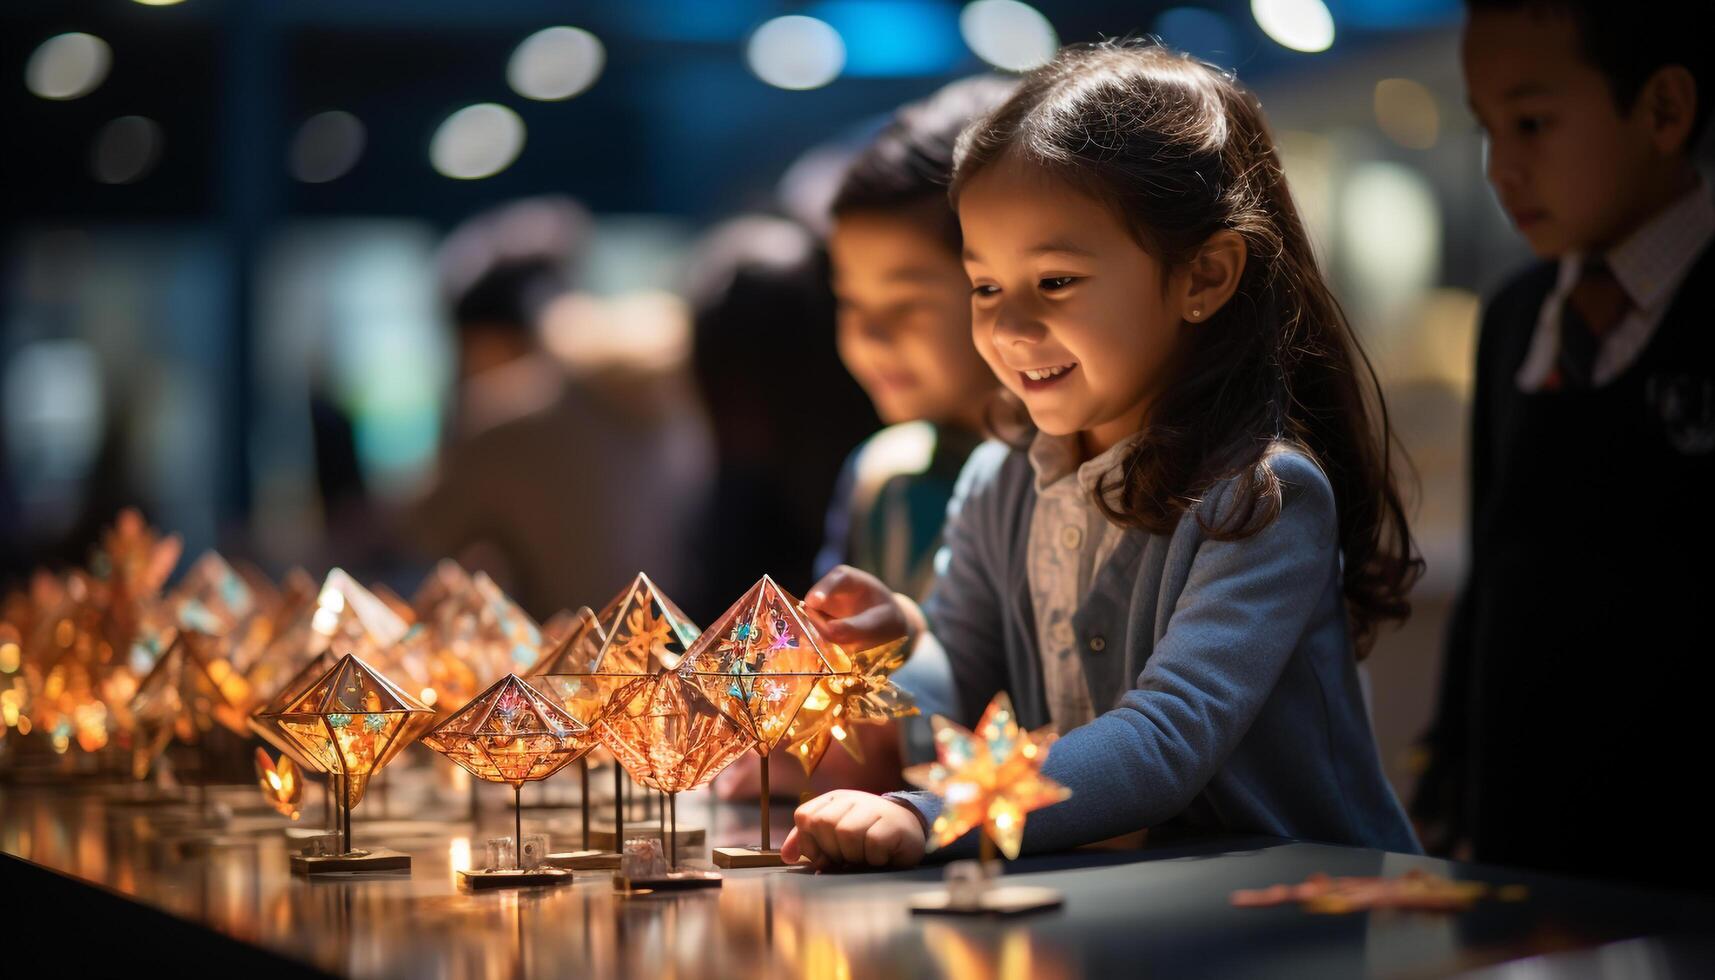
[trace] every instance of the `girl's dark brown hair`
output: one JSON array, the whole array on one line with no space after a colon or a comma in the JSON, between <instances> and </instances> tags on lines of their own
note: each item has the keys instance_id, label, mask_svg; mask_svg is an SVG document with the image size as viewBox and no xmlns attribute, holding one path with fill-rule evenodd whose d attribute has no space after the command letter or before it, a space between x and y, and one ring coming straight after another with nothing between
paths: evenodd
<instances>
[{"instance_id":1,"label":"girl's dark brown hair","mask_svg":"<svg viewBox=\"0 0 1715 980\"><path fill-rule=\"evenodd\" d=\"M1004 158L1050 174L1111 208L1147 252L1169 266L1188 262L1212 234L1228 228L1242 236L1249 254L1232 299L1191 331L1175 381L1153 406L1140 440L1122 465L1117 507L1108 503L1109 486L1098 487L1096 503L1111 520L1165 534L1220 481L1233 479L1235 506L1198 518L1213 538L1227 540L1251 536L1278 516L1283 498L1269 449L1281 440L1304 450L1323 467L1335 491L1345 593L1357 656L1367 656L1379 622L1409 615L1408 591L1421 572L1392 462L1394 442L1376 376L1319 269L1259 105L1228 73L1150 42L1112 41L1065 48L1054 61L1026 76L1014 96L964 132L955 157L953 196L982 170ZM992 422L998 432L1021 444L1033 432L1021 402L1004 392Z\"/></svg>"}]
</instances>

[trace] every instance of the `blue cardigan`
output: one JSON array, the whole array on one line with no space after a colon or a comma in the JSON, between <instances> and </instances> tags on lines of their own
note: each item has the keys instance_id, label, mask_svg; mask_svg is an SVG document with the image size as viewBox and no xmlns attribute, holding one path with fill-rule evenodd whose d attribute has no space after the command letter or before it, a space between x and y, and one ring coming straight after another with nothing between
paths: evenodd
<instances>
[{"instance_id":1,"label":"blue cardigan","mask_svg":"<svg viewBox=\"0 0 1715 980\"><path fill-rule=\"evenodd\" d=\"M1043 772L1072 790L1070 799L1030 815L1023 844L1025 851L1056 851L1168 822L1417 853L1422 850L1383 771L1360 690L1342 594L1333 490L1322 470L1307 455L1282 445L1271 458L1284 490L1280 515L1258 534L1237 541L1213 541L1189 512L1168 535L1129 530L1096 577L1072 624L1093 704L1109 710L1055 742ZM971 726L996 692L1007 690L1023 727L1050 724L1026 572L1027 543L1036 494L1027 455L991 441L972 453L949 508L935 584L923 608L931 629L896 679L931 711ZM890 793L932 823L941 806L933 793ZM1208 493L1199 511L1217 517L1230 502L1230 484ZM958 850L974 847L973 833Z\"/></svg>"}]
</instances>

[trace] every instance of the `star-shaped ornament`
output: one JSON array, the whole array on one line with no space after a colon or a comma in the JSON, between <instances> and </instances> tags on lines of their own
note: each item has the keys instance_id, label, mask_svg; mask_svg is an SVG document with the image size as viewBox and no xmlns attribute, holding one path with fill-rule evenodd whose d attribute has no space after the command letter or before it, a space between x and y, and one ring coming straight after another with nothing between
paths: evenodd
<instances>
[{"instance_id":1,"label":"star-shaped ornament","mask_svg":"<svg viewBox=\"0 0 1715 980\"><path fill-rule=\"evenodd\" d=\"M822 679L809 695L792 724L787 737L788 749L804 768L807 775L815 770L830 745L836 742L857 762L865 761L855 730L857 724L875 724L920 713L911 696L892 682L891 675L907 661L904 638L849 654L841 647L835 647L836 666L848 668Z\"/></svg>"},{"instance_id":2,"label":"star-shaped ornament","mask_svg":"<svg viewBox=\"0 0 1715 980\"><path fill-rule=\"evenodd\" d=\"M938 761L908 768L903 774L908 782L941 796L945 804L929 831L929 850L951 844L978 826L1009 860L1018 856L1027 813L1066 800L1072 791L1040 774L1056 735L1045 728L1033 733L1020 730L1008 695L1003 690L991 701L974 731L969 731L939 715L932 717Z\"/></svg>"}]
</instances>

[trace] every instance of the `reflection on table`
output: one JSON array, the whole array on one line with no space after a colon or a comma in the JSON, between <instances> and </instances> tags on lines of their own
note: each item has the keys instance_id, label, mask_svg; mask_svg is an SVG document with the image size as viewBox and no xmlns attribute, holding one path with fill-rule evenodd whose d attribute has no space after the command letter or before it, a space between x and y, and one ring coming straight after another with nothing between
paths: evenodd
<instances>
[{"instance_id":1,"label":"reflection on table","mask_svg":"<svg viewBox=\"0 0 1715 980\"><path fill-rule=\"evenodd\" d=\"M510 833L511 816L497 804L472 825L464 811L396 805L357 821L357 836L413 855L411 876L316 881L290 875L284 819L264 814L253 789L232 787L210 795L236 812L221 831L198 830L195 808L130 805L113 788L0 786L0 850L304 964L349 976L472 977L577 975L650 977L943 975L953 977L1061 977L1116 974L1320 976L1437 974L1640 936L1699 932L1715 909L1702 900L1372 851L1259 838L1159 843L1138 851L1081 853L1023 859L1007 873L1066 893L1063 910L1017 919L913 919L905 899L940 878L941 869L824 875L777 869L731 872L717 892L618 896L605 873L581 873L570 886L496 893L462 891L456 879L489 837ZM1352 875L1394 874L1411 867L1530 889L1521 903L1485 902L1459 915L1387 914L1316 916L1294 907L1240 910L1228 904L1231 890L1301 880L1313 871ZM755 806L721 806L696 793L680 805L681 819L701 819L710 845L743 844L757 833ZM525 814L528 832L546 824L557 846L575 844L577 811L536 807ZM773 823L790 827L790 807L776 806ZM314 822L320 803L307 798L304 821ZM654 832L655 823L637 821L627 833ZM9 907L23 895L0 895Z\"/></svg>"}]
</instances>

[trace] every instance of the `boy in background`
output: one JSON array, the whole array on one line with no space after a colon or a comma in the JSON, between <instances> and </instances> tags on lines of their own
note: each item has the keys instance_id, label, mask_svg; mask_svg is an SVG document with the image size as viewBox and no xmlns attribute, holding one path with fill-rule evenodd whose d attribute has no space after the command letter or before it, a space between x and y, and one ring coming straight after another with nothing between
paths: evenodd
<instances>
[{"instance_id":1,"label":"boy in background","mask_svg":"<svg viewBox=\"0 0 1715 980\"><path fill-rule=\"evenodd\" d=\"M1501 204L1542 261L1511 280L1487 306L1480 333L1472 431L1472 532L1468 573L1449 632L1439 704L1413 809L1427 848L1485 861L1659 884L1692 885L1706 880L1708 862L1691 848L1712 740L1700 713L1707 710L1710 638L1706 628L1715 540L1715 323L1715 205L1692 157L1708 116L1707 39L1691 22L1692 5L1586 0L1468 0L1462 59L1471 105L1488 138L1487 174Z\"/></svg>"}]
</instances>

